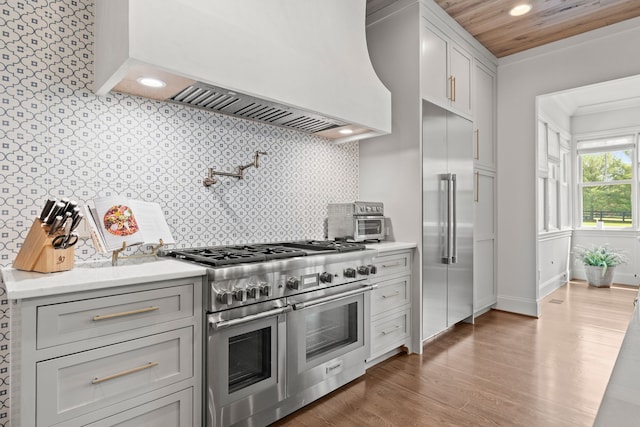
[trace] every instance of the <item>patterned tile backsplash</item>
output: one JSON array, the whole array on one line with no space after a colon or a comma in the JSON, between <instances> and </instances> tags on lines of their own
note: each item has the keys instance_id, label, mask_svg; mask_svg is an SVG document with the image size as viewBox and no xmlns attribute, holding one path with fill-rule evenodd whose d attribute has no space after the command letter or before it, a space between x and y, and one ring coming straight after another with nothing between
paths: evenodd
<instances>
[{"instance_id":1,"label":"patterned tile backsplash","mask_svg":"<svg viewBox=\"0 0 640 427\"><path fill-rule=\"evenodd\" d=\"M100 197L117 194L160 203L176 240L181 247L312 238L323 238L327 203L356 200L358 192L358 143L338 145L314 136L194 109L115 93L100 98L92 93L94 6L89 0L1 0L0 5L0 266L10 267L28 230L47 198L69 198L84 202ZM6 295L2 289L0 331L0 426L8 426L8 320ZM258 169L247 169L244 181L223 176L213 187L203 187L202 182L209 167L230 172L240 165L249 163L256 150L267 151ZM83 241L76 247L76 262L99 257L90 241Z\"/></svg>"},{"instance_id":2,"label":"patterned tile backsplash","mask_svg":"<svg viewBox=\"0 0 640 427\"><path fill-rule=\"evenodd\" d=\"M0 192L0 219L2 238L0 245L0 266L10 266L34 218L40 211L47 197L76 199L82 202L114 194L160 203L179 246L210 245L323 237L327 202L353 201L358 193L358 143L338 145L319 137L181 106L114 93L101 98L92 93L94 5L85 1L10 0L2 6L2 20L0 116L1 169ZM255 150L267 151L258 169L247 169L244 181L224 176L212 187L204 187L201 182L210 167L232 173L238 165L250 163ZM95 258L97 254L89 240L76 248L77 261Z\"/></svg>"}]
</instances>

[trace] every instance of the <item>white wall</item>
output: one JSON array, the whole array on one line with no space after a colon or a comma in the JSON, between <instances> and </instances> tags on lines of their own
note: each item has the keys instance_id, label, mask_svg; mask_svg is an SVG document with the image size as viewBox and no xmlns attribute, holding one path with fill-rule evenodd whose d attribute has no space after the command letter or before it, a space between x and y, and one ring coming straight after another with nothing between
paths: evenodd
<instances>
[{"instance_id":1,"label":"white wall","mask_svg":"<svg viewBox=\"0 0 640 427\"><path fill-rule=\"evenodd\" d=\"M535 96L619 78L640 74L640 57L637 46L640 41L640 17L618 24L500 59L498 69L498 162L500 170L497 181L498 193L498 309L536 316L540 314L538 299L536 261L536 241L537 237L535 203L535 182L536 172L535 133L536 123Z\"/></svg>"}]
</instances>

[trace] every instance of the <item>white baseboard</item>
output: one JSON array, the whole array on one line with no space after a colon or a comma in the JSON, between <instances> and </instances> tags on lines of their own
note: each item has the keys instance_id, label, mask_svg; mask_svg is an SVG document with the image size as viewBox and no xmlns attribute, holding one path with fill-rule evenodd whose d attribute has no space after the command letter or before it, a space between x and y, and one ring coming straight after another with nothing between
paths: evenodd
<instances>
[{"instance_id":1,"label":"white baseboard","mask_svg":"<svg viewBox=\"0 0 640 427\"><path fill-rule=\"evenodd\" d=\"M624 273L616 271L613 278L613 282L619 284L633 286L640 286L640 278L634 276L634 274L628 273ZM586 280L586 275L584 274L584 270L575 271L572 275L572 279Z\"/></svg>"},{"instance_id":2,"label":"white baseboard","mask_svg":"<svg viewBox=\"0 0 640 427\"><path fill-rule=\"evenodd\" d=\"M475 310L473 317L476 318L489 311L493 308L495 307L495 303L493 303L487 306Z\"/></svg>"},{"instance_id":3,"label":"white baseboard","mask_svg":"<svg viewBox=\"0 0 640 427\"><path fill-rule=\"evenodd\" d=\"M540 317L540 309L538 301L525 299L502 296L498 296L497 303L495 307L496 309L534 317Z\"/></svg>"},{"instance_id":4,"label":"white baseboard","mask_svg":"<svg viewBox=\"0 0 640 427\"><path fill-rule=\"evenodd\" d=\"M568 272L563 272L553 277L540 285L539 293L538 298L541 299L548 295L565 284L569 276Z\"/></svg>"}]
</instances>

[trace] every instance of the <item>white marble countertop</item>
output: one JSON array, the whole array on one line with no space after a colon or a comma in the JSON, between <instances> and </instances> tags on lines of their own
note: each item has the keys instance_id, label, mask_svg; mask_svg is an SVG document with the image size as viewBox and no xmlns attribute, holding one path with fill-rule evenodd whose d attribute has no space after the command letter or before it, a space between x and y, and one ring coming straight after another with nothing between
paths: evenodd
<instances>
[{"instance_id":1,"label":"white marble countertop","mask_svg":"<svg viewBox=\"0 0 640 427\"><path fill-rule=\"evenodd\" d=\"M397 250L401 250L412 249L417 247L416 243L406 242L389 242L385 241L384 242L369 244L368 242L365 246L369 249L374 249L381 253L393 251Z\"/></svg>"},{"instance_id":2,"label":"white marble countertop","mask_svg":"<svg viewBox=\"0 0 640 427\"><path fill-rule=\"evenodd\" d=\"M111 261L101 261L82 263L77 264L72 270L53 273L42 273L22 271L11 268L5 268L1 270L2 280L6 289L8 299L24 299L89 290L93 290L162 280L166 280L203 275L207 272L204 267L168 258L149 258L147 259L120 261L120 265L111 267Z\"/></svg>"},{"instance_id":3,"label":"white marble countertop","mask_svg":"<svg viewBox=\"0 0 640 427\"><path fill-rule=\"evenodd\" d=\"M608 427L612 426L621 427L627 426L631 427L639 426L638 421L640 417L640 317L638 303L636 298L636 307L626 333L596 418L594 427Z\"/></svg>"}]
</instances>

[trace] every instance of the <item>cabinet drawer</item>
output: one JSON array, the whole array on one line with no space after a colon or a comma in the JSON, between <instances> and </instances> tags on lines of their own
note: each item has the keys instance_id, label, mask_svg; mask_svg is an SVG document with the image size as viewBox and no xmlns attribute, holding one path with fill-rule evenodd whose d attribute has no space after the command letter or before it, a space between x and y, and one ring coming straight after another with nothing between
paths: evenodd
<instances>
[{"instance_id":1,"label":"cabinet drawer","mask_svg":"<svg viewBox=\"0 0 640 427\"><path fill-rule=\"evenodd\" d=\"M410 336L410 309L406 309L374 321L371 326L371 358L376 357L383 353L406 343Z\"/></svg>"},{"instance_id":2,"label":"cabinet drawer","mask_svg":"<svg viewBox=\"0 0 640 427\"><path fill-rule=\"evenodd\" d=\"M404 276L399 278L378 282L378 288L374 289L371 294L371 315L373 316L398 307L408 304L410 296L410 276Z\"/></svg>"},{"instance_id":3,"label":"cabinet drawer","mask_svg":"<svg viewBox=\"0 0 640 427\"><path fill-rule=\"evenodd\" d=\"M37 363L36 372L36 395L37 425L41 426L55 424L128 399L177 382L193 377L193 327L189 327L53 359Z\"/></svg>"},{"instance_id":4,"label":"cabinet drawer","mask_svg":"<svg viewBox=\"0 0 640 427\"><path fill-rule=\"evenodd\" d=\"M164 427L193 427L193 389L191 388L153 401L111 417L87 425L87 427L139 427L143 426ZM75 424L69 423L61 426L70 427Z\"/></svg>"},{"instance_id":5,"label":"cabinet drawer","mask_svg":"<svg viewBox=\"0 0 640 427\"><path fill-rule=\"evenodd\" d=\"M401 254L385 255L376 257L373 262L377 269L377 274L373 277L377 277L395 274L410 274L411 264L411 258L412 252L399 253Z\"/></svg>"},{"instance_id":6,"label":"cabinet drawer","mask_svg":"<svg viewBox=\"0 0 640 427\"><path fill-rule=\"evenodd\" d=\"M142 327L193 316L194 284L189 284L152 290L43 306L37 307L37 348L41 349L121 332Z\"/></svg>"}]
</instances>

